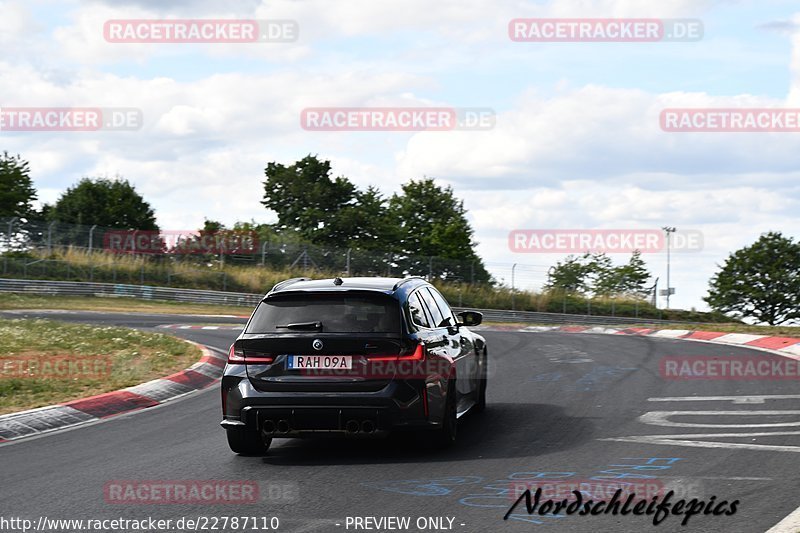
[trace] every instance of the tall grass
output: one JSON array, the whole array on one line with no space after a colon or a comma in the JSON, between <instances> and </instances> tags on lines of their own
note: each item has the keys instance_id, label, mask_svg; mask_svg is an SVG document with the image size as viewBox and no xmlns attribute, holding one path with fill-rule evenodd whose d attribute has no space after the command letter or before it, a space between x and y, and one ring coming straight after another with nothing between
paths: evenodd
<instances>
[{"instance_id":1,"label":"tall grass","mask_svg":"<svg viewBox=\"0 0 800 533\"><path fill-rule=\"evenodd\" d=\"M26 258L3 258L2 268L5 276L16 277L137 284L258 293L266 293L275 283L291 277L306 276L319 278L343 275L342 271L281 267L226 263L215 258L204 262L198 257L183 258L168 256L149 257L141 255L119 254L68 247L48 254L44 251L28 253ZM643 299L627 298L587 298L581 295L517 290L513 293L508 287L458 282L433 281L453 306L493 309L512 309L530 311L611 316L619 316L717 322L731 322L729 318L713 313L657 309Z\"/></svg>"}]
</instances>

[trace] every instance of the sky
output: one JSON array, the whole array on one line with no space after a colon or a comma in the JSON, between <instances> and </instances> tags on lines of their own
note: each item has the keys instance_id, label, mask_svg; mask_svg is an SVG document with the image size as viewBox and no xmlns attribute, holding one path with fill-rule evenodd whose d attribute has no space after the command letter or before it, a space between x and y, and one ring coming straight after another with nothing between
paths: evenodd
<instances>
[{"instance_id":1,"label":"sky","mask_svg":"<svg viewBox=\"0 0 800 533\"><path fill-rule=\"evenodd\" d=\"M196 1L127 0L46 1L0 1L0 109L59 107L132 108L141 111L141 128L124 131L0 131L0 149L19 154L28 162L41 202L52 202L80 177L123 176L153 205L161 229L182 230L200 227L204 220L273 222L277 217L262 206L264 169L272 161L289 164L311 153L332 162L333 171L362 187L374 185L389 196L408 180L429 177L452 188L468 210L480 254L496 278L510 284L513 263L516 287L536 289L545 281L547 269L566 254L516 253L509 248L508 237L513 230L657 229L666 226L703 233L703 250L671 255L672 307L705 309L708 281L730 252L749 244L769 230L800 238L800 132L667 132L660 127L659 115L666 108L800 108L800 7L793 1L706 0L486 1L470 0L344 0ZM702 39L682 42L514 42L508 35L509 21L520 18L563 19L696 19L702 22ZM109 20L232 19L293 21L298 38L284 42L224 43L111 43L102 30ZM493 128L438 131L317 131L304 128L300 118L305 108L480 108L493 110ZM643 258L665 288L666 253L649 253ZM615 263L627 262L629 253L613 254Z\"/></svg>"}]
</instances>

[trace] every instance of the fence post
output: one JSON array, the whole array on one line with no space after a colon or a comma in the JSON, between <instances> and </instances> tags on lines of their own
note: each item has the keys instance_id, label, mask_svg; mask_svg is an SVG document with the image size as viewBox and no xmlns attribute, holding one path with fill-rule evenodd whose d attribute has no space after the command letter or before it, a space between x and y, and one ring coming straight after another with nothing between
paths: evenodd
<instances>
[{"instance_id":1,"label":"fence post","mask_svg":"<svg viewBox=\"0 0 800 533\"><path fill-rule=\"evenodd\" d=\"M591 316L591 300L588 294L587 295L587 316Z\"/></svg>"},{"instance_id":2,"label":"fence post","mask_svg":"<svg viewBox=\"0 0 800 533\"><path fill-rule=\"evenodd\" d=\"M13 225L15 220L17 220L17 217L11 217L8 224L8 232L7 236L8 250L6 250L10 252L12 247L12 243Z\"/></svg>"},{"instance_id":3,"label":"fence post","mask_svg":"<svg viewBox=\"0 0 800 533\"><path fill-rule=\"evenodd\" d=\"M262 245L261 250L261 267L265 266L266 247L267 247L269 242L270 241L266 240L265 241Z\"/></svg>"},{"instance_id":4,"label":"fence post","mask_svg":"<svg viewBox=\"0 0 800 533\"><path fill-rule=\"evenodd\" d=\"M90 255L92 253L93 245L93 235L95 228L96 230L97 225L96 224L92 226L91 227L89 231L89 236L88 249Z\"/></svg>"},{"instance_id":5,"label":"fence post","mask_svg":"<svg viewBox=\"0 0 800 533\"><path fill-rule=\"evenodd\" d=\"M223 291L227 291L227 273L225 272L223 272Z\"/></svg>"},{"instance_id":6,"label":"fence post","mask_svg":"<svg viewBox=\"0 0 800 533\"><path fill-rule=\"evenodd\" d=\"M429 256L429 270L428 281L432 281L433 277L432 266L433 256Z\"/></svg>"},{"instance_id":7,"label":"fence post","mask_svg":"<svg viewBox=\"0 0 800 533\"><path fill-rule=\"evenodd\" d=\"M144 283L144 262L142 262L140 270L140 284L143 285Z\"/></svg>"},{"instance_id":8,"label":"fence post","mask_svg":"<svg viewBox=\"0 0 800 533\"><path fill-rule=\"evenodd\" d=\"M48 254L52 254L52 232L53 226L57 223L55 222L56 221L52 222L48 225L47 244Z\"/></svg>"},{"instance_id":9,"label":"fence post","mask_svg":"<svg viewBox=\"0 0 800 533\"><path fill-rule=\"evenodd\" d=\"M515 269L517 265L517 263L512 264L511 275L511 293L512 311L515 310Z\"/></svg>"},{"instance_id":10,"label":"fence post","mask_svg":"<svg viewBox=\"0 0 800 533\"><path fill-rule=\"evenodd\" d=\"M346 275L349 277L351 274L351 252L352 248L348 248L346 254Z\"/></svg>"}]
</instances>

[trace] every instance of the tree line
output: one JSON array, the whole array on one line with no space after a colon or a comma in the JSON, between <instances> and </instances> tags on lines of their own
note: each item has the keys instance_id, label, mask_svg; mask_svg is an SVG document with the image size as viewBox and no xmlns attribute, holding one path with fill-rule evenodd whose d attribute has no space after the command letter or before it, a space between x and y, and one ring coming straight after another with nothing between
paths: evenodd
<instances>
[{"instance_id":1,"label":"tree line","mask_svg":"<svg viewBox=\"0 0 800 533\"><path fill-rule=\"evenodd\" d=\"M309 155L290 165L270 162L264 171L262 204L277 214L277 222L273 224L239 221L229 228L216 221L206 219L203 230L216 231L227 229L256 231L263 240L274 238L323 247L350 248L377 254L388 254L398 272L430 272L442 280L465 280L463 269L457 273L452 264L471 265L470 281L495 283L475 250L477 243L463 203L450 187L442 187L429 178L411 180L401 186L401 191L386 197L375 187L359 188L344 176L332 177L330 161ZM709 293L703 298L714 311L771 325L790 323L800 320L800 242L775 231L761 235L757 241L730 254L709 282ZM126 179L83 178L63 193L54 204L34 209L37 193L30 175L30 165L18 155L0 155L0 217L98 226L117 229L159 230L153 208ZM649 292L650 275L639 252L634 252L627 264L614 266L606 254L586 254L568 257L556 263L549 271L545 290L565 293L641 297ZM454 262L438 262L435 268L424 263L432 256Z\"/></svg>"}]
</instances>

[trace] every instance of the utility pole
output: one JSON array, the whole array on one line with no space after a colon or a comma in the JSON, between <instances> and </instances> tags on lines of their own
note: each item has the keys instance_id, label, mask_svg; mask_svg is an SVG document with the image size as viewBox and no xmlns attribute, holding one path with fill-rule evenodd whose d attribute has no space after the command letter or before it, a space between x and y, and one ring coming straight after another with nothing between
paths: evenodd
<instances>
[{"instance_id":1,"label":"utility pole","mask_svg":"<svg viewBox=\"0 0 800 533\"><path fill-rule=\"evenodd\" d=\"M674 293L674 289L671 287L670 280L670 258L671 238L671 234L677 231L675 227L664 226L662 229L666 233L667 241L667 275L666 302L666 308L669 309L670 307L670 296Z\"/></svg>"}]
</instances>

